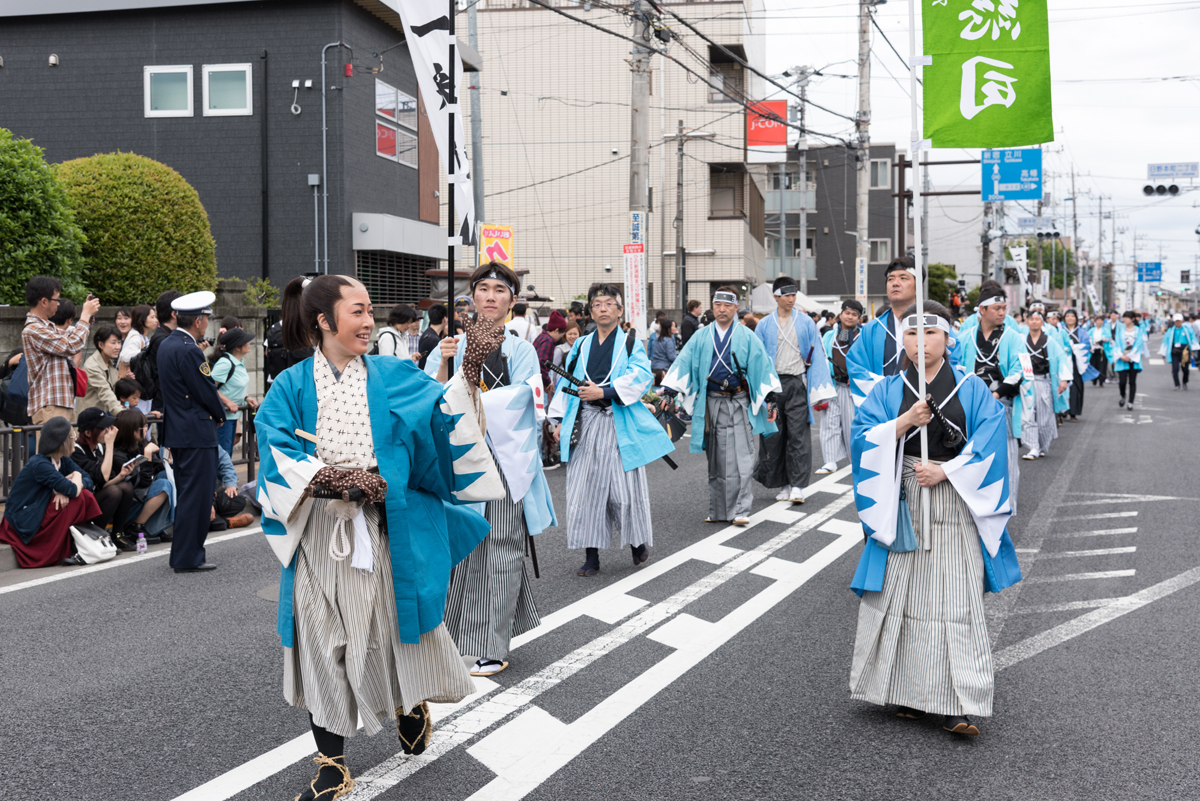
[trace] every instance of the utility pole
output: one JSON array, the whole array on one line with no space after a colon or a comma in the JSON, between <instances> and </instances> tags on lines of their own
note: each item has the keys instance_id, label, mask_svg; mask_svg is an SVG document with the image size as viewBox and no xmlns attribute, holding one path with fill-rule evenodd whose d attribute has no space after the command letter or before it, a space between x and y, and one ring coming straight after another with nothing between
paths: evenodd
<instances>
[{"instance_id":1,"label":"utility pole","mask_svg":"<svg viewBox=\"0 0 1200 801\"><path fill-rule=\"evenodd\" d=\"M476 71L472 75L469 91L471 122L471 152L473 184L472 188L475 208L476 225L487 220L484 205L484 179L482 151L480 72ZM477 18L477 2L472 2L467 8L468 24L468 39L470 47L478 51Z\"/></svg>"},{"instance_id":2,"label":"utility pole","mask_svg":"<svg viewBox=\"0 0 1200 801\"><path fill-rule=\"evenodd\" d=\"M1034 275L1031 282L1040 286L1041 275L1043 267L1043 255L1041 246L1043 241L1042 220L1043 202L1040 198L1037 202L1037 214L1035 234L1036 250L1036 266Z\"/></svg>"},{"instance_id":3,"label":"utility pole","mask_svg":"<svg viewBox=\"0 0 1200 801\"><path fill-rule=\"evenodd\" d=\"M645 247L648 209L649 166L650 68L652 51L648 46L636 45L631 52L631 134L629 195L630 227L629 242L635 246L640 245L642 249L640 257L634 252L634 259L640 259L640 266L633 275L625 274L626 308L629 321L636 327L638 337L644 339L647 335L646 304L645 300L647 259ZM634 0L633 7L638 16L637 24L642 41L651 41L652 35L648 18L639 0Z\"/></svg>"},{"instance_id":4,"label":"utility pole","mask_svg":"<svg viewBox=\"0 0 1200 801\"><path fill-rule=\"evenodd\" d=\"M1104 268L1103 265L1103 196L1099 194L1098 227L1098 234L1096 251L1097 255L1097 266L1099 273L1099 285L1097 288L1102 306L1105 301ZM1094 311L1103 313L1104 309L1094 309Z\"/></svg>"},{"instance_id":5,"label":"utility pole","mask_svg":"<svg viewBox=\"0 0 1200 801\"><path fill-rule=\"evenodd\" d=\"M809 66L800 67L799 87L800 91L799 120L802 135L797 144L799 159L798 179L801 202L799 213L799 236L801 255L801 269L800 286L801 292L807 295L808 265L807 230L807 179L806 164L807 160L806 119L807 85L812 71Z\"/></svg>"},{"instance_id":6,"label":"utility pole","mask_svg":"<svg viewBox=\"0 0 1200 801\"><path fill-rule=\"evenodd\" d=\"M1074 263L1074 273L1076 277L1076 282L1081 284L1080 292L1084 291L1081 283L1084 277L1079 261L1077 204L1075 182L1075 171L1072 163L1071 178L1073 231L1072 236L1072 252ZM1071 283L1065 283L1066 301L1066 306L1070 308L1072 300Z\"/></svg>"},{"instance_id":7,"label":"utility pole","mask_svg":"<svg viewBox=\"0 0 1200 801\"><path fill-rule=\"evenodd\" d=\"M686 267L686 253L683 236L683 190L684 124L682 118L678 121L677 136L677 189L676 210L674 224L676 235L676 284L679 300L679 307L682 314L686 312L687 296Z\"/></svg>"},{"instance_id":8,"label":"utility pole","mask_svg":"<svg viewBox=\"0 0 1200 801\"><path fill-rule=\"evenodd\" d=\"M858 76L859 80L859 107L856 116L856 127L858 151L856 194L856 254L855 291L856 299L865 306L867 302L867 267L870 255L869 230L870 152L869 144L870 102L870 17L871 3L867 0L860 0ZM900 225L906 225L905 220L901 218Z\"/></svg>"},{"instance_id":9,"label":"utility pole","mask_svg":"<svg viewBox=\"0 0 1200 801\"><path fill-rule=\"evenodd\" d=\"M988 279L991 260L989 226L993 208L991 203L984 203L983 226L983 231L981 236L982 252L981 282Z\"/></svg>"}]
</instances>

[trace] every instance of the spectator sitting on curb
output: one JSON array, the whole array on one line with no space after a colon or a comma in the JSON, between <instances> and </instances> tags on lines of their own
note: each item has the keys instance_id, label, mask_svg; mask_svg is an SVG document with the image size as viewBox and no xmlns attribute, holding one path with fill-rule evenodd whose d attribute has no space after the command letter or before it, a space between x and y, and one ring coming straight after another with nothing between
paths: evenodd
<instances>
[{"instance_id":1,"label":"spectator sitting on curb","mask_svg":"<svg viewBox=\"0 0 1200 801\"><path fill-rule=\"evenodd\" d=\"M131 519L124 532L136 542L139 531L143 532L148 543L171 540L164 530L172 525L175 502L175 489L167 476L158 445L145 439L146 417L136 409L126 409L116 416L117 433L113 443L115 464L123 465L141 455L147 460L137 466L132 473L134 503L130 511Z\"/></svg>"},{"instance_id":2,"label":"spectator sitting on curb","mask_svg":"<svg viewBox=\"0 0 1200 801\"><path fill-rule=\"evenodd\" d=\"M79 429L72 458L78 467L92 479L93 494L103 514L91 521L102 529L112 525L112 541L121 551L133 551L137 541L125 535L124 530L134 501L133 486L127 479L133 470L116 461L113 444L117 432L114 416L100 408L90 407L79 412Z\"/></svg>"},{"instance_id":3,"label":"spectator sitting on curb","mask_svg":"<svg viewBox=\"0 0 1200 801\"><path fill-rule=\"evenodd\" d=\"M0 526L0 541L12 546L18 565L23 568L85 564L78 556L72 556L72 540L69 527L80 525L99 516L102 512L91 492L91 478L78 467L70 457L75 445L72 423L62 415L45 419L38 441L38 451L18 474L6 501L4 519Z\"/></svg>"},{"instance_id":4,"label":"spectator sitting on curb","mask_svg":"<svg viewBox=\"0 0 1200 801\"><path fill-rule=\"evenodd\" d=\"M104 325L97 328L92 338L97 350L86 359L83 366L87 376L88 386L85 395L76 401L76 408L79 413L91 407L98 407L114 416L123 409L113 390L118 378L118 370L115 363L122 345L119 331L113 326Z\"/></svg>"},{"instance_id":5,"label":"spectator sitting on curb","mask_svg":"<svg viewBox=\"0 0 1200 801\"><path fill-rule=\"evenodd\" d=\"M218 474L214 496L212 519L210 523L210 531L216 531L247 526L254 522L254 515L246 511L247 501L246 497L238 493L238 476L229 454L218 447Z\"/></svg>"},{"instance_id":6,"label":"spectator sitting on curb","mask_svg":"<svg viewBox=\"0 0 1200 801\"><path fill-rule=\"evenodd\" d=\"M139 305L132 308L131 329L124 338L118 358L118 368L119 378L132 377L130 365L136 355L142 352L147 346L151 337L158 327L158 318L154 307L147 305Z\"/></svg>"},{"instance_id":7,"label":"spectator sitting on curb","mask_svg":"<svg viewBox=\"0 0 1200 801\"><path fill-rule=\"evenodd\" d=\"M61 282L54 278L37 275L27 283L25 294L29 309L22 334L22 344L27 366L29 387L28 413L35 425L40 425L53 417L62 416L70 422L75 420L75 382L68 360L81 352L89 334L91 321L100 305L99 299L90 296L84 304L77 324L67 331L59 331L51 321L60 303Z\"/></svg>"},{"instance_id":8,"label":"spectator sitting on curb","mask_svg":"<svg viewBox=\"0 0 1200 801\"><path fill-rule=\"evenodd\" d=\"M117 311L115 317L115 325L122 340L122 342L132 328L132 321L133 313L131 308L127 306L121 306Z\"/></svg>"}]
</instances>

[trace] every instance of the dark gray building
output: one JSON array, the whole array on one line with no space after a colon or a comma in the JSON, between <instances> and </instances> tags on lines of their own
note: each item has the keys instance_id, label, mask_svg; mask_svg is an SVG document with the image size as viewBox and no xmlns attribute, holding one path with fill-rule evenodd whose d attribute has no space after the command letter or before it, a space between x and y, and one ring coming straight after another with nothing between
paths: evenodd
<instances>
[{"instance_id":1,"label":"dark gray building","mask_svg":"<svg viewBox=\"0 0 1200 801\"><path fill-rule=\"evenodd\" d=\"M806 248L808 267L808 295L823 299L854 297L855 235L857 224L855 151L839 146L809 148L806 161L808 203ZM767 281L771 281L782 271L799 278L802 261L798 210L802 201L799 183L799 151L791 148L784 176L774 164L768 170L766 227L768 240ZM897 204L891 193L895 191L895 145L878 143L870 148L872 186L870 194L868 231L871 242L868 270L868 295L874 301L885 296L883 269L897 253ZM782 201L785 215L784 261L780 261L779 212Z\"/></svg>"},{"instance_id":2,"label":"dark gray building","mask_svg":"<svg viewBox=\"0 0 1200 801\"><path fill-rule=\"evenodd\" d=\"M171 166L196 188L212 222L219 276L251 279L266 275L279 287L298 274L315 270L360 276L380 305L429 297L427 275L446 254L446 234L439 226L439 161L397 12L387 0L0 0L0 124L43 148L51 163L115 150L138 153ZM325 131L322 137L322 60L324 52ZM463 58L477 69L478 56L463 46Z\"/></svg>"}]
</instances>

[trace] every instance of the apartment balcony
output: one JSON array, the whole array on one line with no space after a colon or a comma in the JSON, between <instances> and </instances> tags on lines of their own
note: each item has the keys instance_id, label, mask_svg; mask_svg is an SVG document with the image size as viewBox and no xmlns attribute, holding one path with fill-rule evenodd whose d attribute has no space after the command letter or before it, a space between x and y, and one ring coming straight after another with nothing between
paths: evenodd
<instances>
[{"instance_id":1,"label":"apartment balcony","mask_svg":"<svg viewBox=\"0 0 1200 801\"><path fill-rule=\"evenodd\" d=\"M779 213L780 195L783 194L784 212L798 212L805 208L810 212L815 212L816 208L815 195L816 197L815 186L805 193L795 190L785 190L782 194L779 190L768 190L765 194L765 212L774 213ZM807 200L803 195L807 194Z\"/></svg>"}]
</instances>

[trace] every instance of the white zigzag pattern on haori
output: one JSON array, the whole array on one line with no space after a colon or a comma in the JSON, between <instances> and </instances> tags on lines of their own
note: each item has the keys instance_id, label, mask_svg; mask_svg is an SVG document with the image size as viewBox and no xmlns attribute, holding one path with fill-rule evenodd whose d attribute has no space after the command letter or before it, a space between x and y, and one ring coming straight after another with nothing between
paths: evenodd
<instances>
[{"instance_id":1,"label":"white zigzag pattern on haori","mask_svg":"<svg viewBox=\"0 0 1200 801\"><path fill-rule=\"evenodd\" d=\"M971 513L982 541L990 556L995 557L1010 513L1010 503L1006 498L1001 505L1005 475L986 487L983 483L994 460L995 454L984 455L975 451L973 439L965 445L959 456L943 465L943 469L954 488L964 500ZM982 514L977 509L994 510Z\"/></svg>"},{"instance_id":2,"label":"white zigzag pattern on haori","mask_svg":"<svg viewBox=\"0 0 1200 801\"><path fill-rule=\"evenodd\" d=\"M898 496L895 453L896 447L895 431L896 423L892 420L877 425L867 432L865 439L876 447L864 451L861 457L859 469L874 472L878 474L859 482L856 490L859 495L875 502L870 508L858 510L860 520L874 532L871 536L884 545L890 545L896 537L896 518L898 506Z\"/></svg>"},{"instance_id":3,"label":"white zigzag pattern on haori","mask_svg":"<svg viewBox=\"0 0 1200 801\"><path fill-rule=\"evenodd\" d=\"M834 398L836 395L836 391L832 383L827 382L812 389L810 401L813 403L819 403L825 400Z\"/></svg>"},{"instance_id":4,"label":"white zigzag pattern on haori","mask_svg":"<svg viewBox=\"0 0 1200 801\"><path fill-rule=\"evenodd\" d=\"M663 386L677 391L683 398L682 402L685 410L688 414L692 413L696 396L691 390L690 373L680 372L678 360L664 379Z\"/></svg>"},{"instance_id":5,"label":"white zigzag pattern on haori","mask_svg":"<svg viewBox=\"0 0 1200 801\"><path fill-rule=\"evenodd\" d=\"M777 375L769 382L760 383L757 393L751 398L751 413L756 415L770 392L782 393L782 387Z\"/></svg>"},{"instance_id":6,"label":"white zigzag pattern on haori","mask_svg":"<svg viewBox=\"0 0 1200 801\"><path fill-rule=\"evenodd\" d=\"M448 430L449 444L458 447L470 445L470 450L452 461L452 471L457 476L466 476L477 473L481 474L470 485L462 489L451 489L458 500L477 502L502 499L505 495L502 482L483 435L486 430L486 417L481 422L482 410L477 411L460 373L456 373L446 385L440 405L441 412L449 416L459 417L458 423Z\"/></svg>"},{"instance_id":7,"label":"white zigzag pattern on haori","mask_svg":"<svg viewBox=\"0 0 1200 801\"><path fill-rule=\"evenodd\" d=\"M284 484L271 481L262 476L258 494L264 517L276 521L284 528L286 534L269 536L267 540L276 555L285 566L290 563L297 547L306 521L306 516L300 516L289 525L288 519L295 510L305 488L324 465L306 454L304 460L295 460L272 445L271 452L275 465L275 470Z\"/></svg>"},{"instance_id":8,"label":"white zigzag pattern on haori","mask_svg":"<svg viewBox=\"0 0 1200 801\"><path fill-rule=\"evenodd\" d=\"M861 405L877 383L884 377L873 374L869 374L869 378L865 379L854 378L854 380L858 387L863 393L861 397L857 396L852 396L856 405Z\"/></svg>"},{"instance_id":9,"label":"white zigzag pattern on haori","mask_svg":"<svg viewBox=\"0 0 1200 801\"><path fill-rule=\"evenodd\" d=\"M642 398L649 386L649 381L645 379L638 380L633 374L619 376L611 381L612 385L623 403L628 406Z\"/></svg>"}]
</instances>

